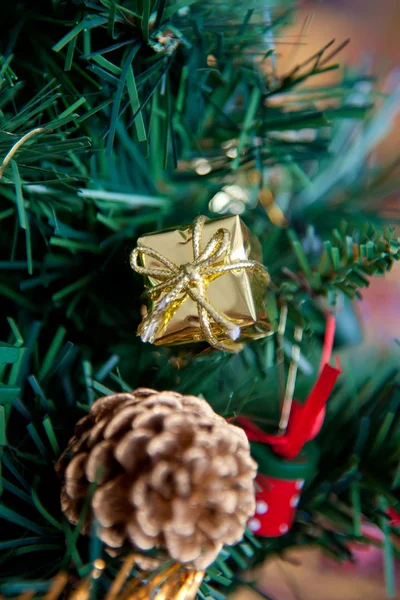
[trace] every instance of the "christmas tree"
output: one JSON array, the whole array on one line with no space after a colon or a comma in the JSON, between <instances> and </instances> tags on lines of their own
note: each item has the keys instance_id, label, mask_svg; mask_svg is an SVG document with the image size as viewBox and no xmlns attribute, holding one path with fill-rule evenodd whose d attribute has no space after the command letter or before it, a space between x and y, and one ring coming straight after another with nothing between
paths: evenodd
<instances>
[{"instance_id":1,"label":"christmas tree","mask_svg":"<svg viewBox=\"0 0 400 600\"><path fill-rule=\"evenodd\" d=\"M190 0L21 0L3 5L0 63L0 189L2 336L0 351L0 524L0 593L3 597L70 598L194 598L222 600L238 583L247 581L245 572L268 556L292 546L317 544L339 560L351 557L350 542L369 543L362 524L372 522L383 531L387 592L393 596L400 478L398 369L395 350L383 360L372 350L350 350L361 336L354 306L371 276L385 273L400 256L398 238L381 214L379 203L391 189L396 162L379 166L369 156L388 131L399 106L398 90L384 96L369 73L341 69L338 62L344 44L329 41L306 60L282 72L276 40L297 17L292 1L261 0L251 3ZM189 449L201 466L178 470ZM318 75L337 70L334 82L318 87ZM185 488L196 479L196 502ZM122 445L121 431L132 437L132 446ZM341 364L328 366L333 351ZM133 459L141 467L131 476Z\"/></svg>"}]
</instances>

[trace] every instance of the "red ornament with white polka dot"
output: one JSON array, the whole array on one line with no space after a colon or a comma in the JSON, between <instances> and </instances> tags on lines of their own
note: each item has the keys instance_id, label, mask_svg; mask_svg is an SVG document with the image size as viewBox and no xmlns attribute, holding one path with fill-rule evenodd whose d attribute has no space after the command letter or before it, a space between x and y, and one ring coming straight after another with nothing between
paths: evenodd
<instances>
[{"instance_id":1,"label":"red ornament with white polka dot","mask_svg":"<svg viewBox=\"0 0 400 600\"><path fill-rule=\"evenodd\" d=\"M261 536L272 537L277 537L283 535L289 531L293 523L296 509L300 499L300 491L304 484L304 480L300 479L294 481L282 480L276 478L264 476L259 476L257 480L258 484L262 485L263 489L256 493L256 510L255 514L248 522L248 528L254 533Z\"/></svg>"},{"instance_id":2,"label":"red ornament with white polka dot","mask_svg":"<svg viewBox=\"0 0 400 600\"><path fill-rule=\"evenodd\" d=\"M284 535L291 529L299 502L302 489L306 480L315 474L318 458L318 449L313 443L306 444L297 457L288 460L273 453L269 447L260 443L251 443L252 454L259 465L259 473L256 480L256 511L254 515L248 522L247 526L255 535L267 537L278 537Z\"/></svg>"},{"instance_id":3,"label":"red ornament with white polka dot","mask_svg":"<svg viewBox=\"0 0 400 600\"><path fill-rule=\"evenodd\" d=\"M303 484L315 475L318 461L318 448L312 440L318 433L324 421L326 402L341 370L325 364L304 405L294 400L288 424L288 431L283 435L272 435L264 432L250 420L245 417L240 417L236 420L242 425L251 444L252 457L258 462L259 472L255 482L258 487L256 494L256 512L248 522L248 528L258 536L275 537L287 534L293 523Z\"/></svg>"}]
</instances>

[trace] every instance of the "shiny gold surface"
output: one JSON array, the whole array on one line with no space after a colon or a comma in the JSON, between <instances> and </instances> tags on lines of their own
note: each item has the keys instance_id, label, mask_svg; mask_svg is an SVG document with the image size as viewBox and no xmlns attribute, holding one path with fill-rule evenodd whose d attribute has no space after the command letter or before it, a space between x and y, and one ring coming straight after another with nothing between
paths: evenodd
<instances>
[{"instance_id":1,"label":"shiny gold surface","mask_svg":"<svg viewBox=\"0 0 400 600\"><path fill-rule=\"evenodd\" d=\"M135 562L135 555L131 554L125 559L110 588L104 597L105 600L194 600L204 577L205 572L187 568L176 562L155 575L145 571L142 578L133 578L129 577ZM101 567L94 565L93 572L79 584L77 588L68 594L65 590L69 580L66 573L60 573L55 577L49 590L43 600L58 600L62 598L70 600L90 600L93 581L96 577L97 571L102 571L105 565ZM35 596L34 590L25 592L17 600L29 600Z\"/></svg>"},{"instance_id":2,"label":"shiny gold surface","mask_svg":"<svg viewBox=\"0 0 400 600\"><path fill-rule=\"evenodd\" d=\"M136 597L136 595L129 597L129 600L148 600L153 597L156 600L194 600L200 585L204 577L204 571L187 570L178 564L175 564L166 571L151 579L147 585L142 590L142 595Z\"/></svg>"},{"instance_id":3,"label":"shiny gold surface","mask_svg":"<svg viewBox=\"0 0 400 600\"><path fill-rule=\"evenodd\" d=\"M240 327L240 340L254 339L268 335L271 331L266 315L264 303L266 281L261 272L239 269L205 280L207 299L216 310ZM197 303L190 298L178 299L167 315L162 332L156 335L154 342L158 346L205 340L199 324L198 309ZM203 249L221 228L226 229L230 237L230 246L226 263L242 260L260 261L261 257L259 242L250 236L250 232L237 215L205 222L202 234ZM192 235L192 225L183 228L159 232L141 237L138 241L138 246L149 248L161 254L178 266L193 262ZM146 270L165 268L157 259L142 252L141 261ZM223 341L230 341L225 332L213 322L212 329L216 338ZM160 283L158 279L148 276L145 286L150 289ZM162 293L159 297L149 303L148 310L152 311L166 294Z\"/></svg>"}]
</instances>

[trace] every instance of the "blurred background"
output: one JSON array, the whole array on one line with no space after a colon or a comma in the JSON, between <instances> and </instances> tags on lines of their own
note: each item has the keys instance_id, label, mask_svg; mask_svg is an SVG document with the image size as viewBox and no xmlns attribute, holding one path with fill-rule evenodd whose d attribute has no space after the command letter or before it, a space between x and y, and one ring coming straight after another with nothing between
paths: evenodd
<instances>
[{"instance_id":1,"label":"blurred background","mask_svg":"<svg viewBox=\"0 0 400 600\"><path fill-rule=\"evenodd\" d=\"M370 73L377 77L383 91L400 82L400 0L306 0L300 3L300 19L296 19L296 24L277 45L282 65L288 70L317 51L334 37L339 44L349 38L351 43L339 54L340 63L350 67L364 64ZM247 589L240 589L232 596L232 600L326 600L382 600L386 598L381 550L372 546L367 549L353 548L355 562L338 565L321 554L319 550L289 551L283 556L270 559L253 573L253 580L258 592ZM380 348L382 353L388 352L400 335L400 265L396 267L384 279L378 278L373 279L370 287L363 292L363 302L358 305L361 326L366 325L363 344L371 344ZM392 159L399 153L400 120L398 118L385 140L376 151L376 161ZM384 201L383 209L398 219L400 211L400 191ZM379 530L366 532L373 538L379 538ZM320 76L316 85L321 86L324 81ZM396 576L400 584L400 565ZM326 76L325 82L335 74Z\"/></svg>"}]
</instances>

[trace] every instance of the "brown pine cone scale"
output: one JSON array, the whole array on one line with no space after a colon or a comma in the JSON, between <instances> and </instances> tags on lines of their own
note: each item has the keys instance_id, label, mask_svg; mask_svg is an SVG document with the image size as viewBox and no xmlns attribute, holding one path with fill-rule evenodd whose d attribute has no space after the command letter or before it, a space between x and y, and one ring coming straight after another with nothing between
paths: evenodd
<instances>
[{"instance_id":1,"label":"brown pine cone scale","mask_svg":"<svg viewBox=\"0 0 400 600\"><path fill-rule=\"evenodd\" d=\"M78 422L74 436L55 467L64 480L61 498L62 510L72 523L77 525L91 485L96 484L91 503L91 512L82 530L87 533L93 514L99 525L99 536L110 548L119 548L130 544L135 550L149 550L155 548L166 550L173 559L193 565L197 569L202 569L212 563L224 544L234 544L242 538L247 520L255 512L254 481L257 464L251 459L248 441L243 431L216 414L203 399L167 391L161 392L142 388L130 393L122 393L98 399L93 405L88 415Z\"/></svg>"}]
</instances>

